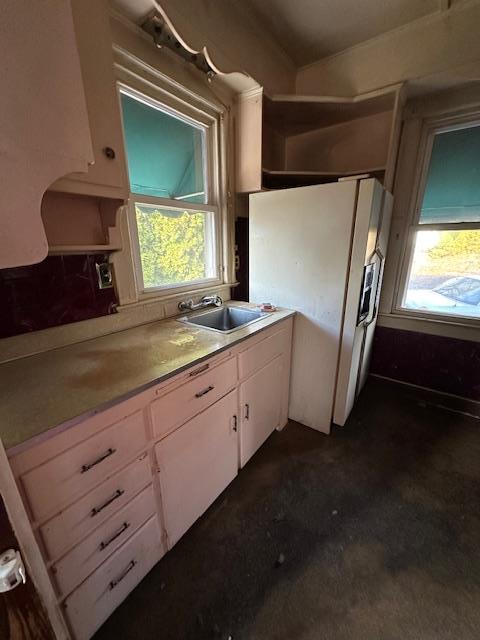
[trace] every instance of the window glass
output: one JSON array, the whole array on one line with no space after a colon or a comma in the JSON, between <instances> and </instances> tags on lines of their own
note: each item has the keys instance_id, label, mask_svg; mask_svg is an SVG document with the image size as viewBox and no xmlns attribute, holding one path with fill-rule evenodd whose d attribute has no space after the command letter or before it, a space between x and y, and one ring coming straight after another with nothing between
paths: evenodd
<instances>
[{"instance_id":1,"label":"window glass","mask_svg":"<svg viewBox=\"0 0 480 640\"><path fill-rule=\"evenodd\" d=\"M205 130L169 113L165 110L153 106L122 92L121 100L130 185L132 193L162 198L183 200L193 203L206 203L205 154Z\"/></svg>"},{"instance_id":2,"label":"window glass","mask_svg":"<svg viewBox=\"0 0 480 640\"><path fill-rule=\"evenodd\" d=\"M422 205L420 213L420 224L432 223L465 222L480 222L480 125L446 132L440 132L435 135Z\"/></svg>"},{"instance_id":3,"label":"window glass","mask_svg":"<svg viewBox=\"0 0 480 640\"><path fill-rule=\"evenodd\" d=\"M135 207L144 289L187 284L193 282L216 277L214 218L213 213L170 208L161 206L137 203Z\"/></svg>"},{"instance_id":4,"label":"window glass","mask_svg":"<svg viewBox=\"0 0 480 640\"><path fill-rule=\"evenodd\" d=\"M417 231L412 263L407 284L404 305L407 309L418 310L447 315L457 315L476 318L480 317L480 229L454 231L448 230L435 231L425 230Z\"/></svg>"}]
</instances>

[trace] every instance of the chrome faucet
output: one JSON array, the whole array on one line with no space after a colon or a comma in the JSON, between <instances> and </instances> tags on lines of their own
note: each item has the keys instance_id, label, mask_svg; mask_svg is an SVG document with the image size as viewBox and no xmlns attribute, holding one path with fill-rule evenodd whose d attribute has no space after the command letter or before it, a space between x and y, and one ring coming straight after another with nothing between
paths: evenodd
<instances>
[{"instance_id":1,"label":"chrome faucet","mask_svg":"<svg viewBox=\"0 0 480 640\"><path fill-rule=\"evenodd\" d=\"M185 301L180 302L178 305L179 311L190 311L200 309L211 305L219 307L224 303L221 297L217 295L213 295L211 296L205 296L201 299L199 303L195 304L192 299Z\"/></svg>"}]
</instances>

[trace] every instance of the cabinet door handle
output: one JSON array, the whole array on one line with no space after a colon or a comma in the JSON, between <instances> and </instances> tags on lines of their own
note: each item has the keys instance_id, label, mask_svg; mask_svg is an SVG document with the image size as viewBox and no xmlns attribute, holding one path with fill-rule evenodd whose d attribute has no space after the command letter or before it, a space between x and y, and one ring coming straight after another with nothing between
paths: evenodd
<instances>
[{"instance_id":1,"label":"cabinet door handle","mask_svg":"<svg viewBox=\"0 0 480 640\"><path fill-rule=\"evenodd\" d=\"M90 514L92 518L93 517L97 515L114 501L123 495L126 492L123 490L118 490L101 505L99 507L95 507L91 510Z\"/></svg>"},{"instance_id":2,"label":"cabinet door handle","mask_svg":"<svg viewBox=\"0 0 480 640\"><path fill-rule=\"evenodd\" d=\"M106 548L120 536L130 527L130 523L126 522L124 522L121 528L107 540L100 543L99 548L102 551Z\"/></svg>"},{"instance_id":3,"label":"cabinet door handle","mask_svg":"<svg viewBox=\"0 0 480 640\"><path fill-rule=\"evenodd\" d=\"M196 393L194 397L199 398L205 395L211 391L212 391L215 387L211 385L201 391Z\"/></svg>"},{"instance_id":4,"label":"cabinet door handle","mask_svg":"<svg viewBox=\"0 0 480 640\"><path fill-rule=\"evenodd\" d=\"M248 420L250 415L250 407L248 403L246 403L245 406L245 419Z\"/></svg>"},{"instance_id":5,"label":"cabinet door handle","mask_svg":"<svg viewBox=\"0 0 480 640\"><path fill-rule=\"evenodd\" d=\"M200 374L209 369L210 364L206 364L202 366L195 370L190 372L188 376L193 377Z\"/></svg>"},{"instance_id":6,"label":"cabinet door handle","mask_svg":"<svg viewBox=\"0 0 480 640\"><path fill-rule=\"evenodd\" d=\"M238 431L238 424L237 417L235 414L233 417L233 431L236 432Z\"/></svg>"},{"instance_id":7,"label":"cabinet door handle","mask_svg":"<svg viewBox=\"0 0 480 640\"><path fill-rule=\"evenodd\" d=\"M97 459L91 463L86 464L82 465L81 470L82 474L86 472L106 459L112 455L116 452L116 449L110 448L108 450Z\"/></svg>"},{"instance_id":8,"label":"cabinet door handle","mask_svg":"<svg viewBox=\"0 0 480 640\"><path fill-rule=\"evenodd\" d=\"M112 590L118 585L135 566L138 563L134 560L132 560L122 574L115 579L110 582L109 585L109 589Z\"/></svg>"}]
</instances>

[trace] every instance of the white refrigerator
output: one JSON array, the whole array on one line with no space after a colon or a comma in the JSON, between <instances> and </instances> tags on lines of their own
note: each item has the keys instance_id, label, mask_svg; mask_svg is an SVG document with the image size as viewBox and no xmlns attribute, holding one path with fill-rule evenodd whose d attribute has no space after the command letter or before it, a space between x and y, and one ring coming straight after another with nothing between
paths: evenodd
<instances>
[{"instance_id":1,"label":"white refrigerator","mask_svg":"<svg viewBox=\"0 0 480 640\"><path fill-rule=\"evenodd\" d=\"M319 185L250 194L250 302L266 302L296 310L294 326L289 418L328 434L333 423L343 426L367 377L388 239L392 204L392 197L377 180L373 179L354 179Z\"/></svg>"}]
</instances>

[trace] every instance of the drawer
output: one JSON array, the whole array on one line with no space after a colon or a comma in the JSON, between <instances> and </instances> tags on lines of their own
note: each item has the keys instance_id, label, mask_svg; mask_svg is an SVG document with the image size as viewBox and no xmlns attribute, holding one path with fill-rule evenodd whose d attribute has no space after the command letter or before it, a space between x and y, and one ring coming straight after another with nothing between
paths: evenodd
<instances>
[{"instance_id":1,"label":"drawer","mask_svg":"<svg viewBox=\"0 0 480 640\"><path fill-rule=\"evenodd\" d=\"M279 355L288 351L291 338L289 328L283 328L266 338L256 343L239 354L239 374L241 379L246 378Z\"/></svg>"},{"instance_id":2,"label":"drawer","mask_svg":"<svg viewBox=\"0 0 480 640\"><path fill-rule=\"evenodd\" d=\"M144 525L121 547L66 599L64 604L66 616L70 624L76 640L88 640L92 635L159 560L163 554L157 518L153 517Z\"/></svg>"},{"instance_id":3,"label":"drawer","mask_svg":"<svg viewBox=\"0 0 480 640\"><path fill-rule=\"evenodd\" d=\"M155 500L152 485L150 485L113 515L102 525L96 529L61 559L53 565L52 570L60 593L65 594L69 593L89 575L132 535L156 510Z\"/></svg>"},{"instance_id":4,"label":"drawer","mask_svg":"<svg viewBox=\"0 0 480 640\"><path fill-rule=\"evenodd\" d=\"M147 444L147 438L143 412L139 411L104 430L21 476L21 480L34 520L40 520L72 502L78 497L83 495L130 459Z\"/></svg>"},{"instance_id":5,"label":"drawer","mask_svg":"<svg viewBox=\"0 0 480 640\"><path fill-rule=\"evenodd\" d=\"M236 358L231 358L212 369L208 369L203 373L197 375L190 381L170 392L152 403L151 407L154 433L154 437L158 438L168 433L221 398L236 385L237 377ZM193 372L201 370L201 365L192 370Z\"/></svg>"},{"instance_id":6,"label":"drawer","mask_svg":"<svg viewBox=\"0 0 480 640\"><path fill-rule=\"evenodd\" d=\"M108 519L115 512L123 506L144 487L151 482L152 477L150 460L147 453L143 453L138 459L119 472L43 525L39 530L41 538L50 559L58 558L62 553Z\"/></svg>"}]
</instances>

